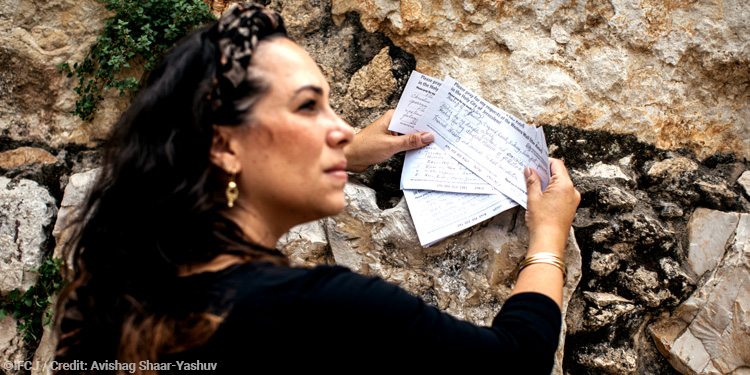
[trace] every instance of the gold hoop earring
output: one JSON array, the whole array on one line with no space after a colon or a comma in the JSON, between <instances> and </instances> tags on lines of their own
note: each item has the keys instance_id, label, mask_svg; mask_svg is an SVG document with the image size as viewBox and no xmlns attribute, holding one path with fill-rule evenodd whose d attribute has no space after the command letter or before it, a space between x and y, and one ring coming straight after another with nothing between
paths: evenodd
<instances>
[{"instance_id":1,"label":"gold hoop earring","mask_svg":"<svg viewBox=\"0 0 750 375\"><path fill-rule=\"evenodd\" d=\"M227 207L232 208L236 199L237 199L239 194L236 182L235 181L236 175L236 171L226 171L230 174L230 178L225 191L225 195L227 200Z\"/></svg>"}]
</instances>

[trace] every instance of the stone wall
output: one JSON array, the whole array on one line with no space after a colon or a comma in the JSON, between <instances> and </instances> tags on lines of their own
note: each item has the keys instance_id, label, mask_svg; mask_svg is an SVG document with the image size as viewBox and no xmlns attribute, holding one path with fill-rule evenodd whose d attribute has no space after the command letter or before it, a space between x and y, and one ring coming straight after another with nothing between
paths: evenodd
<instances>
[{"instance_id":1,"label":"stone wall","mask_svg":"<svg viewBox=\"0 0 750 375\"><path fill-rule=\"evenodd\" d=\"M631 134L662 148L689 148L703 158L718 151L735 153L741 157L750 157L750 48L747 42L750 38L750 3L742 0L696 1L612 0L496 1L474 0L439 1L422 0L332 0L334 19L340 21L350 12L358 13L366 30L383 32L398 46L415 56L418 70L441 79L449 75L495 104L525 121L537 124L559 124Z\"/></svg>"},{"instance_id":2,"label":"stone wall","mask_svg":"<svg viewBox=\"0 0 750 375\"><path fill-rule=\"evenodd\" d=\"M442 78L446 73L520 118L545 127L551 157L563 158L583 198L565 256L571 268L565 291L566 325L555 374L737 374L750 371L748 347L748 220L750 184L749 34L747 1L656 2L652 1L440 1L270 0L268 5L283 14L291 35L309 51L331 83L334 107L358 129L395 106L412 68ZM7 99L0 104L0 299L14 288L28 288L37 276L28 271L65 239L64 223L91 182L98 157L98 145L128 101L111 97L93 123L84 123L72 116L75 80L57 76L56 63L80 59L101 30L106 11L98 0L60 0L16 2L0 0L0 91ZM420 247L398 184L403 154L389 161L356 175L346 189L349 204L341 215L295 228L279 244L297 265L342 264L362 273L382 276L456 317L487 325L513 286L512 273L522 254L528 236L521 209L512 210L427 248ZM42 362L51 355L56 339L47 332L40 347L25 344L11 331L16 322L8 317L1 322L0 362L36 356Z\"/></svg>"}]
</instances>

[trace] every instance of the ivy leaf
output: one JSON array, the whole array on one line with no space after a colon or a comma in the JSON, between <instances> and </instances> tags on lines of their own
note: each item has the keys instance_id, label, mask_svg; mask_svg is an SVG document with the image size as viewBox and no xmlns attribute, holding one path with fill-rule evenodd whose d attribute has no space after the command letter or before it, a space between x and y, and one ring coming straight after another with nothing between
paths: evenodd
<instances>
[{"instance_id":1,"label":"ivy leaf","mask_svg":"<svg viewBox=\"0 0 750 375\"><path fill-rule=\"evenodd\" d=\"M58 67L58 71L65 68L60 74L68 74L67 79L75 75L80 78L78 86L73 89L79 98L76 102L76 109L71 112L86 121L92 120L102 98L101 91L116 88L121 90L120 95L125 96L124 90L133 93L137 91L139 83L134 77L125 84L114 84L115 76L121 69L130 67L133 59L139 57L143 59L147 72L155 67L165 51L174 43L185 35L194 27L214 18L204 0L101 0L114 15L105 21L105 29L97 38L97 42L82 61L74 63L72 70L66 65Z\"/></svg>"}]
</instances>

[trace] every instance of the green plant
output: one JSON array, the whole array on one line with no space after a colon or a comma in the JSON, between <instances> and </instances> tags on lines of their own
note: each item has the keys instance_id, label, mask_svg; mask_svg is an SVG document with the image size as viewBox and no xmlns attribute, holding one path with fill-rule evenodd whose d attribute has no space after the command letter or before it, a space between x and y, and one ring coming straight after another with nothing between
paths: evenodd
<instances>
[{"instance_id":1,"label":"green plant","mask_svg":"<svg viewBox=\"0 0 750 375\"><path fill-rule=\"evenodd\" d=\"M103 100L102 91L113 88L118 89L120 96L135 93L140 85L139 80L135 77L116 78L117 73L125 68L129 68L134 59L142 59L146 72L152 70L169 47L195 27L213 19L209 6L201 0L99 0L106 3L106 9L115 13L112 17L106 20L104 30L83 60L72 64L66 62L56 65L60 74L69 77L78 76L78 85L73 89L78 95L75 110L71 112L86 121L92 121L101 100Z\"/></svg>"},{"instance_id":2,"label":"green plant","mask_svg":"<svg viewBox=\"0 0 750 375\"><path fill-rule=\"evenodd\" d=\"M0 303L0 321L10 314L19 321L17 328L22 332L27 342L33 342L40 339L43 325L51 325L53 314L51 310L54 296L60 291L64 280L60 273L62 261L60 258L47 258L40 267L28 270L30 272L36 272L40 275L37 283L26 291L22 296L18 288L10 292L6 301Z\"/></svg>"}]
</instances>

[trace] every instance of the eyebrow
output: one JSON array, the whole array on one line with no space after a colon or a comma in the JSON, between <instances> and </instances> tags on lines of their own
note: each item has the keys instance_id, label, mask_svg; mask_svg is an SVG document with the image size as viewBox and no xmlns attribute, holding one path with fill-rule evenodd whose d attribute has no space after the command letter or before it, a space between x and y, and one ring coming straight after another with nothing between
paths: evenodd
<instances>
[{"instance_id":1,"label":"eyebrow","mask_svg":"<svg viewBox=\"0 0 750 375\"><path fill-rule=\"evenodd\" d=\"M321 87L314 85L307 85L299 88L295 91L294 96L296 96L300 93L307 90L311 90L320 95L323 95L323 90Z\"/></svg>"}]
</instances>

